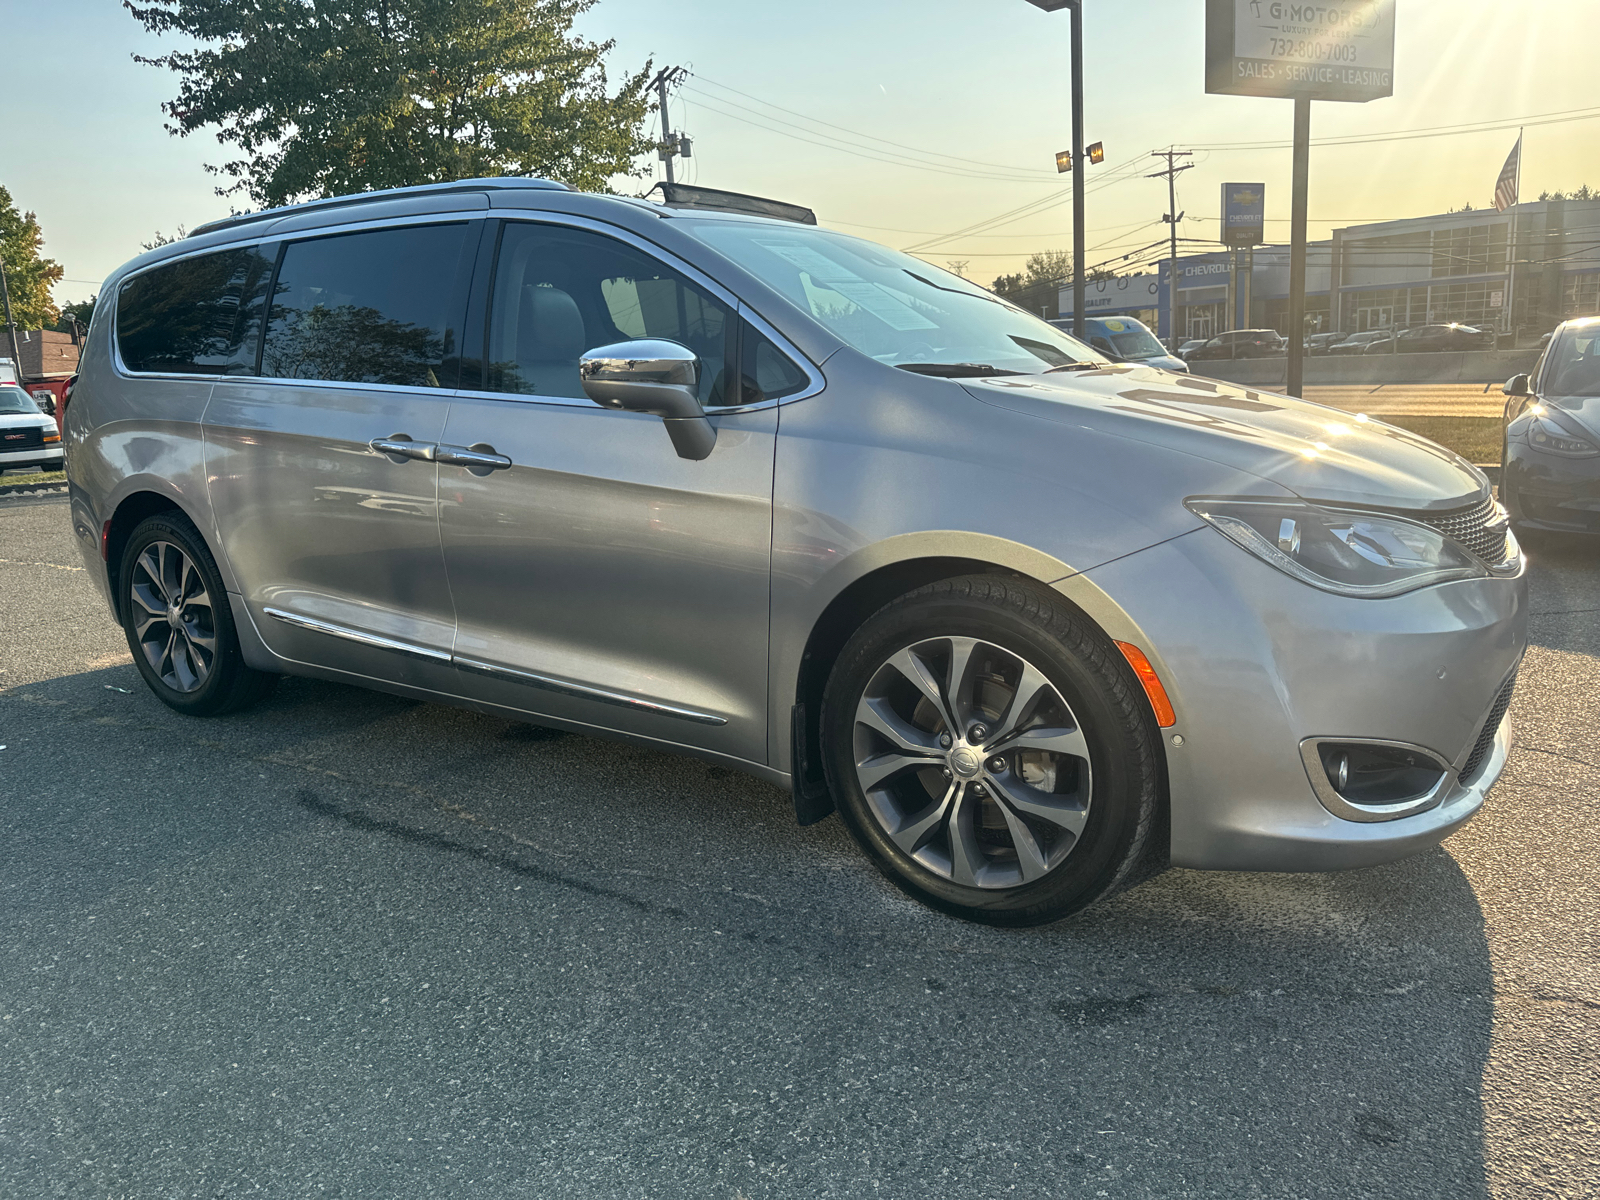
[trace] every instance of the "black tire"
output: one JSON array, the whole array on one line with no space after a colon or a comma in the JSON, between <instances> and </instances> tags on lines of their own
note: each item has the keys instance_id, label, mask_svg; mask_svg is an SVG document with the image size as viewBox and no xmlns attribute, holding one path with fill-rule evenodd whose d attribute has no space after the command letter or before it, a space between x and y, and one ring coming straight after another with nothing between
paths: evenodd
<instances>
[{"instance_id":1,"label":"black tire","mask_svg":"<svg viewBox=\"0 0 1600 1200\"><path fill-rule=\"evenodd\" d=\"M1032 926L1060 919L1162 870L1167 860L1159 729L1142 688L1113 642L1041 584L991 576L970 576L932 583L889 603L866 621L843 648L827 681L820 715L822 756L836 806L856 841L889 880L920 902L957 917L994 926ZM1017 883L972 886L957 882L954 820L943 835L951 870L927 864L939 856L938 842L920 843L916 858L895 841L883 815L887 792L898 788L908 812L939 787L953 787L972 762L950 759L934 773L919 768L876 786L870 803L858 769L858 756L867 755L861 766L897 758L892 745L882 757L870 758L876 730L858 720L858 706L890 697L868 698L868 688L898 687L890 658L953 638L976 640L994 654L991 665L1016 659L1020 670L1031 665L1055 691L1037 693L1066 702L1068 732L1080 733L1088 752L1080 780L1088 815L1073 840L1054 842L1060 860L1024 882L1020 842L1015 847ZM985 835L996 839L979 847L994 850L983 870L1003 861L1005 837L987 805L1014 828L1021 811L999 812L1005 758L980 750L986 774L972 784L976 795L978 841L964 842L963 861ZM979 666L969 669L968 678L1004 680L1003 669ZM925 707L918 727L936 738L947 723L940 717L931 724ZM905 841L911 825L932 828L927 819L905 818L897 834ZM1021 763L1012 763L1014 783L1025 779ZM1057 769L1052 766L1047 789L1056 790Z\"/></svg>"},{"instance_id":2,"label":"black tire","mask_svg":"<svg viewBox=\"0 0 1600 1200\"><path fill-rule=\"evenodd\" d=\"M165 512L143 520L127 539L117 575L118 603L130 652L145 682L163 703L186 716L209 717L239 711L259 701L272 690L278 676L253 670L244 663L226 593L216 562L203 538L187 518L176 512ZM177 600L177 623L153 615L161 589Z\"/></svg>"}]
</instances>

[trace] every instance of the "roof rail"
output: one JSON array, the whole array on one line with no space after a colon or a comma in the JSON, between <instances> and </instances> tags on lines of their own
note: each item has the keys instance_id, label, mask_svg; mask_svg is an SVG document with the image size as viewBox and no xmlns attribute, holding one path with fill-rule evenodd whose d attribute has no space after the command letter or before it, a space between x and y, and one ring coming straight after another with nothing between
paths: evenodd
<instances>
[{"instance_id":1,"label":"roof rail","mask_svg":"<svg viewBox=\"0 0 1600 1200\"><path fill-rule=\"evenodd\" d=\"M676 183L658 182L647 195L659 189L663 194L664 202L667 207L699 209L761 216L816 226L817 220L813 211L800 205L739 193Z\"/></svg>"},{"instance_id":2,"label":"roof rail","mask_svg":"<svg viewBox=\"0 0 1600 1200\"><path fill-rule=\"evenodd\" d=\"M191 238L224 229L298 213L342 206L351 206L416 195L431 195L514 189L573 191L568 185L553 180L531 177L488 177L387 189L316 200L231 216L202 224L188 234Z\"/></svg>"}]
</instances>

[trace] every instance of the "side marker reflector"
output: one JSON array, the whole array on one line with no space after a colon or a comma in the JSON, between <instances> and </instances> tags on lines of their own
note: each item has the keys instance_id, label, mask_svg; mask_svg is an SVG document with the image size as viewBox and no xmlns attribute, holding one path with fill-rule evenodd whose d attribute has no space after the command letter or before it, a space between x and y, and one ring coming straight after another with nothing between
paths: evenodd
<instances>
[{"instance_id":1,"label":"side marker reflector","mask_svg":"<svg viewBox=\"0 0 1600 1200\"><path fill-rule=\"evenodd\" d=\"M108 561L108 552L109 534L112 521L109 519L104 522L101 535L101 541L102 561Z\"/></svg>"},{"instance_id":2,"label":"side marker reflector","mask_svg":"<svg viewBox=\"0 0 1600 1200\"><path fill-rule=\"evenodd\" d=\"M1116 642L1117 646L1135 672L1151 704L1160 727L1169 728L1176 724L1175 712L1160 680L1145 654L1137 646L1123 642Z\"/></svg>"}]
</instances>

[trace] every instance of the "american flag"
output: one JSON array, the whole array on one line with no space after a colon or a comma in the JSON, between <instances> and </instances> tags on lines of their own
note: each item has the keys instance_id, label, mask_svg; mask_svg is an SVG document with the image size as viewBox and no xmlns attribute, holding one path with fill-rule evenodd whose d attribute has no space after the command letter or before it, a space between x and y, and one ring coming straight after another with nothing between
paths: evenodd
<instances>
[{"instance_id":1,"label":"american flag","mask_svg":"<svg viewBox=\"0 0 1600 1200\"><path fill-rule=\"evenodd\" d=\"M1494 203L1497 210L1502 212L1518 202L1518 188L1520 169L1521 135L1501 171L1496 184L1494 194Z\"/></svg>"}]
</instances>

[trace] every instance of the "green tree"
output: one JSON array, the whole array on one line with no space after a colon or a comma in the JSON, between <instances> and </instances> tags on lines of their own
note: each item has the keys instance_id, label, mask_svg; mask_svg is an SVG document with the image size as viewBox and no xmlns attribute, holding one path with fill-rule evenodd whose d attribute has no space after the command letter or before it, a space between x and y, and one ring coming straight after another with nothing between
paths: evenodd
<instances>
[{"instance_id":1,"label":"green tree","mask_svg":"<svg viewBox=\"0 0 1600 1200\"><path fill-rule=\"evenodd\" d=\"M75 323L85 330L91 322L94 309L98 296L93 294L88 299L76 302L70 302L61 306L59 318L54 328L57 332L72 333Z\"/></svg>"},{"instance_id":2,"label":"green tree","mask_svg":"<svg viewBox=\"0 0 1600 1200\"><path fill-rule=\"evenodd\" d=\"M139 60L179 74L178 98L164 105L170 132L181 137L215 125L219 142L237 149L241 157L207 169L234 180L218 194L245 193L256 205L272 206L303 198L490 175L544 175L585 190L601 190L612 175L642 173L634 161L653 144L645 134L650 64L625 78L614 94L608 88L605 60L614 42L592 42L571 34L572 23L597 0L152 0L123 2L136 19L153 33L177 33L200 47Z\"/></svg>"},{"instance_id":3,"label":"green tree","mask_svg":"<svg viewBox=\"0 0 1600 1200\"><path fill-rule=\"evenodd\" d=\"M13 319L18 330L53 327L60 314L51 297L51 287L63 277L64 269L53 260L41 257L43 234L35 214L18 210L8 190L0 185L0 259L4 265ZM4 354L9 357L9 340L0 337L0 343L5 346ZM5 314L0 309L0 326Z\"/></svg>"},{"instance_id":4,"label":"green tree","mask_svg":"<svg viewBox=\"0 0 1600 1200\"><path fill-rule=\"evenodd\" d=\"M1070 252L1063 250L1050 250L1035 253L1026 261L1023 272L1000 276L995 279L989 290L1034 313L1044 308L1057 313L1057 294L1060 287L1070 283L1073 273L1073 259ZM1089 281L1115 278L1114 272L1103 269L1091 269L1085 275Z\"/></svg>"},{"instance_id":5,"label":"green tree","mask_svg":"<svg viewBox=\"0 0 1600 1200\"><path fill-rule=\"evenodd\" d=\"M1586 201L1600 198L1600 189L1593 188L1587 183L1569 192L1561 191L1551 191L1541 192L1538 198L1541 201L1550 201L1575 200Z\"/></svg>"}]
</instances>

